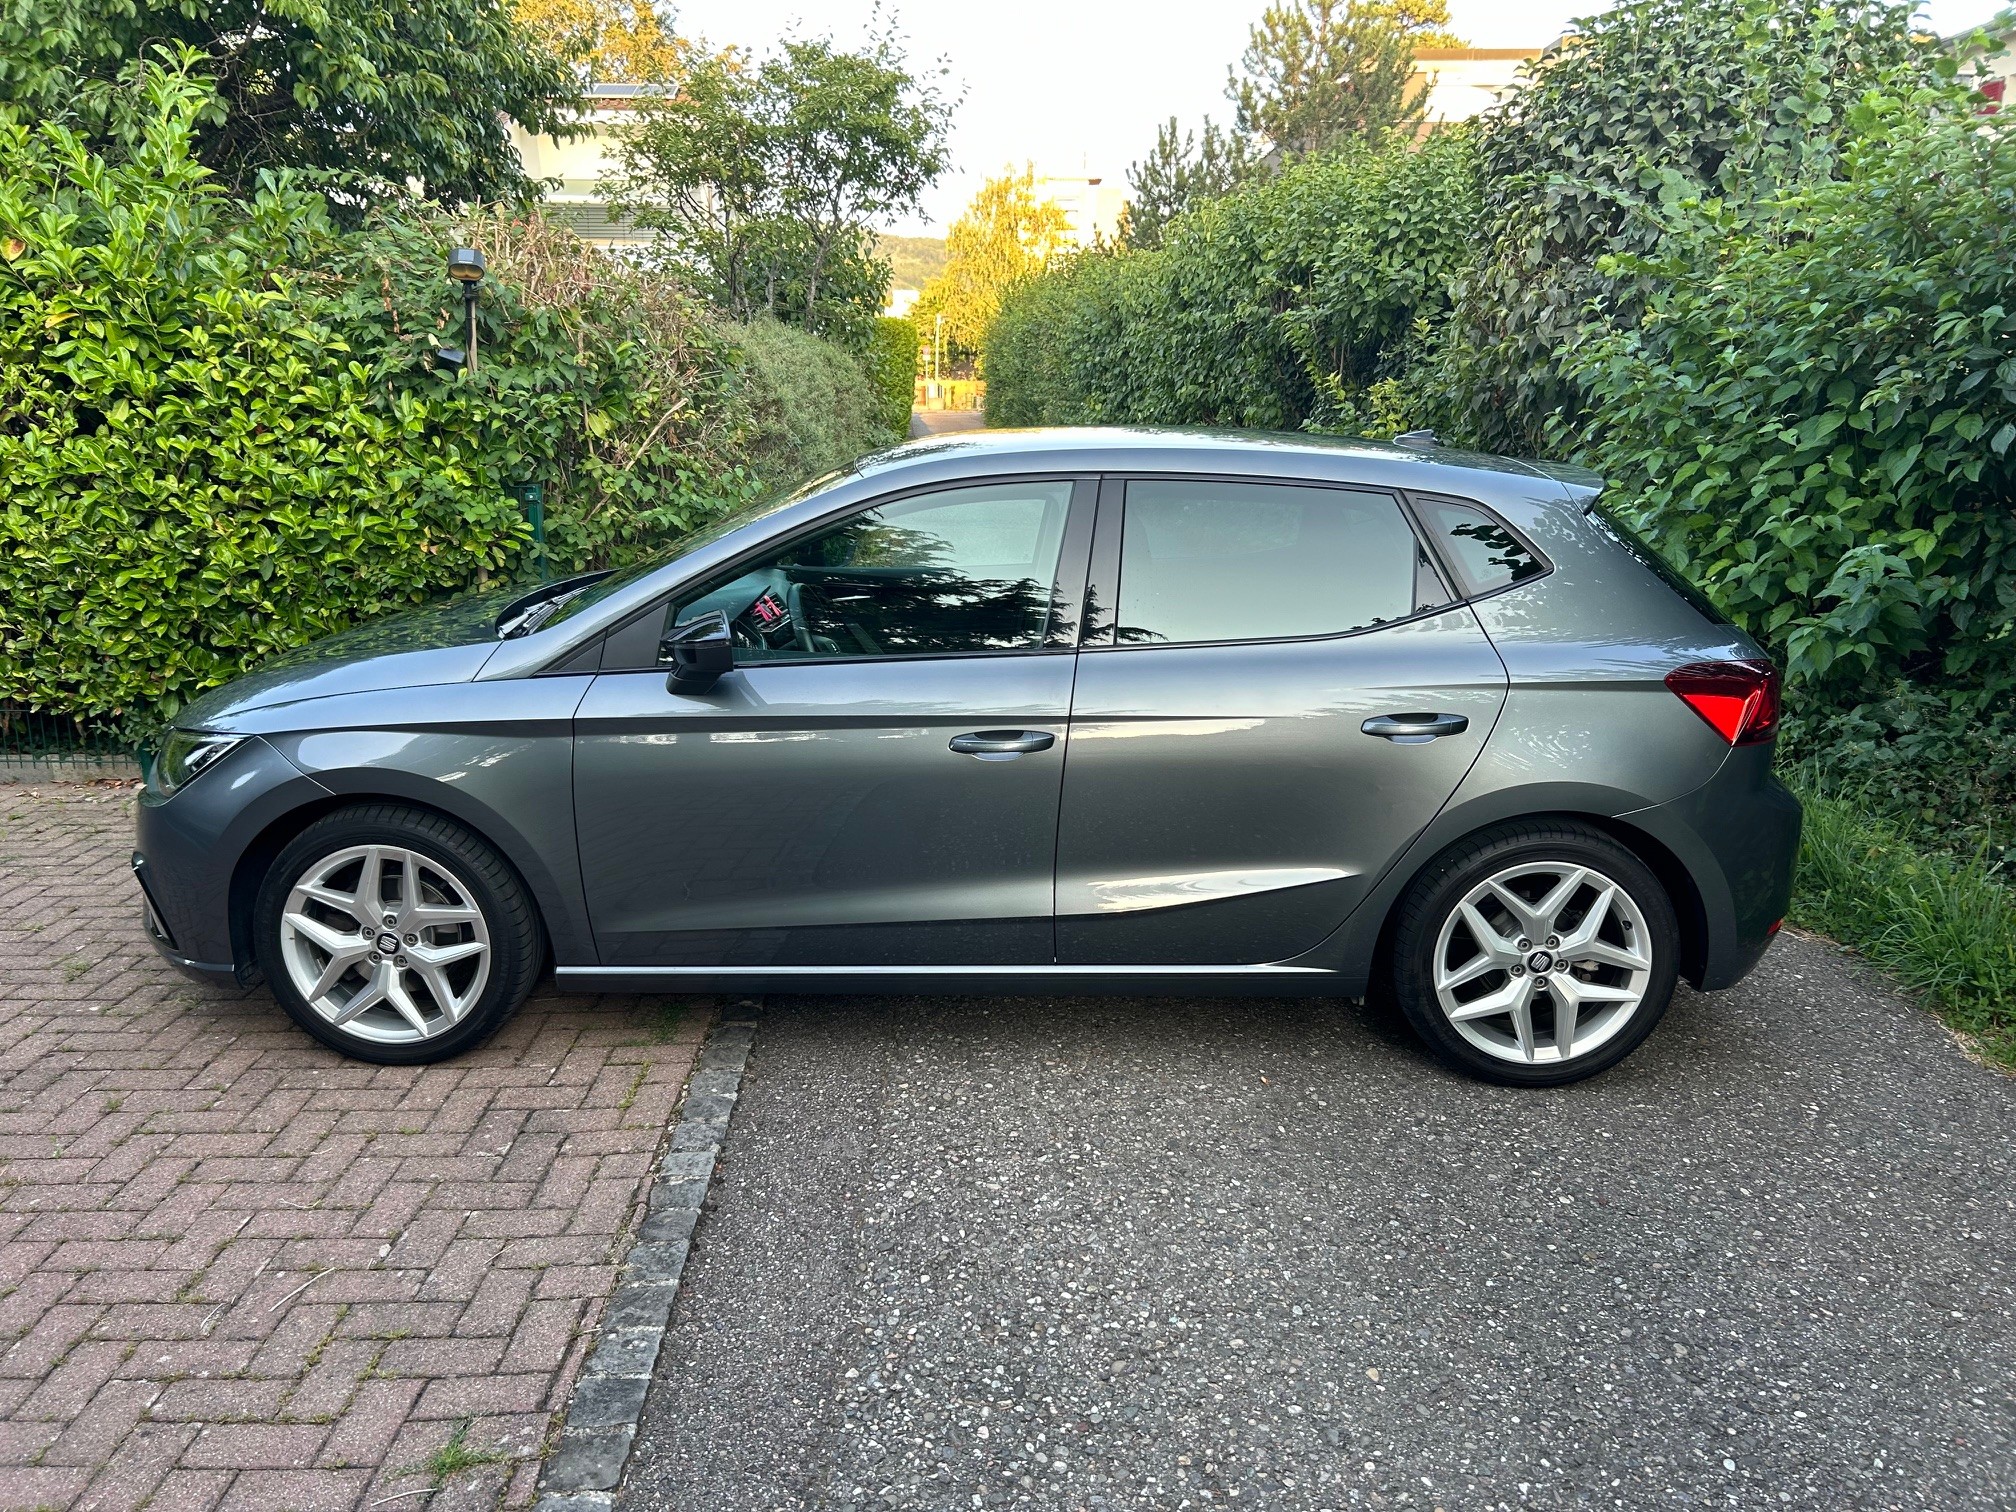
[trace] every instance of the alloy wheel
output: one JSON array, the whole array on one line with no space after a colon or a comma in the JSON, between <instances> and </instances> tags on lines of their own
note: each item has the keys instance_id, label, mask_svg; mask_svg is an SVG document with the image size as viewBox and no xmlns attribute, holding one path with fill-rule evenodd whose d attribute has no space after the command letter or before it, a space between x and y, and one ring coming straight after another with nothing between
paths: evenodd
<instances>
[{"instance_id":1,"label":"alloy wheel","mask_svg":"<svg viewBox=\"0 0 2016 1512\"><path fill-rule=\"evenodd\" d=\"M312 863L295 879L280 920L281 955L291 983L314 1012L350 1036L390 1044L432 1039L454 1027L480 999L490 974L492 953L489 929L472 890L450 869L418 851L389 845L360 845L337 850Z\"/></svg>"},{"instance_id":2,"label":"alloy wheel","mask_svg":"<svg viewBox=\"0 0 2016 1512\"><path fill-rule=\"evenodd\" d=\"M1495 873L1468 891L1443 922L1435 944L1433 980L1440 1009L1463 1039L1490 1056L1519 1064L1559 1063L1589 1055L1614 1038L1641 1007L1652 978L1651 936L1643 910L1621 885L1594 868L1558 861L1524 863Z\"/></svg>"}]
</instances>

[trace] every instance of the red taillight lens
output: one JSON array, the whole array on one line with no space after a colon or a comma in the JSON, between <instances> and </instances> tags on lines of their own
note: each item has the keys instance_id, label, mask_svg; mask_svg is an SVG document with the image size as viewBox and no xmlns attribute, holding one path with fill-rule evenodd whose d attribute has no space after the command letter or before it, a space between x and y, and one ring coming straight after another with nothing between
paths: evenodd
<instances>
[{"instance_id":1,"label":"red taillight lens","mask_svg":"<svg viewBox=\"0 0 2016 1512\"><path fill-rule=\"evenodd\" d=\"M1665 675L1666 685L1732 746L1765 743L1775 737L1781 713L1781 675L1775 667L1763 660L1689 663Z\"/></svg>"}]
</instances>

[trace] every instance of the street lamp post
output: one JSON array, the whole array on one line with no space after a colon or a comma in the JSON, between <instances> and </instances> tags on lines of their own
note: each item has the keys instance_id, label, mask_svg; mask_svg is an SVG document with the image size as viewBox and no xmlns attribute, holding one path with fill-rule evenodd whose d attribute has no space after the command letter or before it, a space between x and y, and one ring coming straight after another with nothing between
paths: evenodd
<instances>
[{"instance_id":1,"label":"street lamp post","mask_svg":"<svg viewBox=\"0 0 2016 1512\"><path fill-rule=\"evenodd\" d=\"M462 287L465 310L466 340L466 366L468 371L475 372L478 364L476 310L479 286L485 275L486 267L483 256L478 250L467 247L457 247L450 251L447 268L448 276Z\"/></svg>"}]
</instances>

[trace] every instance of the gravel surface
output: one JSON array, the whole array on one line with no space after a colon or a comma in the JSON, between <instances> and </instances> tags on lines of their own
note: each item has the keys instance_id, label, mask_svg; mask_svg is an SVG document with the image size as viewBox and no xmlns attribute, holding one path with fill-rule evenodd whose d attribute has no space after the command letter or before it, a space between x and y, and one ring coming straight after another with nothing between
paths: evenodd
<instances>
[{"instance_id":1,"label":"gravel surface","mask_svg":"<svg viewBox=\"0 0 2016 1512\"><path fill-rule=\"evenodd\" d=\"M1400 1026L1343 1003L1153 1000L771 999L619 1506L642 1509L1361 1507L1933 1507L2016 1506L2016 1082L1968 1062L1940 1027L1826 942L1787 937L1743 987L1707 998L1683 991L1661 1031L1616 1073L1565 1091L1516 1093L1457 1080L1428 1064Z\"/></svg>"}]
</instances>

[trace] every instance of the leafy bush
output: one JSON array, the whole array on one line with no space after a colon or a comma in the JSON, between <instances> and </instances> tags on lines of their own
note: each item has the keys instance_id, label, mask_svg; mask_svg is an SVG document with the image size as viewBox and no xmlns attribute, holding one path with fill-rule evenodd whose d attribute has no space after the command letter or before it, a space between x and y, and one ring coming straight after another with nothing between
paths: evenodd
<instances>
[{"instance_id":1,"label":"leafy bush","mask_svg":"<svg viewBox=\"0 0 2016 1512\"><path fill-rule=\"evenodd\" d=\"M97 715L175 705L259 656L503 567L525 531L499 494L471 489L464 448L437 429L426 397L374 395L370 374L281 279L269 277L320 224L319 200L270 186L241 215L190 156L191 130L207 101L203 87L157 70L148 80L145 134L126 162L106 164L62 126L0 126L0 476L0 698Z\"/></svg>"},{"instance_id":2,"label":"leafy bush","mask_svg":"<svg viewBox=\"0 0 2016 1512\"><path fill-rule=\"evenodd\" d=\"M754 472L767 480L814 476L849 462L865 452L891 444L900 437L886 426L886 396L874 389L858 358L797 328L766 319L730 329L746 360L739 397L758 433L749 455Z\"/></svg>"},{"instance_id":3,"label":"leafy bush","mask_svg":"<svg viewBox=\"0 0 2016 1512\"><path fill-rule=\"evenodd\" d=\"M1298 161L1275 178L1174 221L1157 251L1090 254L1009 292L986 346L990 412L1000 422L1097 420L1283 428L1353 426L1372 386L1400 374L1421 330L1445 316L1451 279L1468 256L1477 213L1468 137L1452 130L1418 145L1400 136Z\"/></svg>"},{"instance_id":4,"label":"leafy bush","mask_svg":"<svg viewBox=\"0 0 2016 1512\"><path fill-rule=\"evenodd\" d=\"M1778 648L1809 695L1841 706L1899 679L1978 689L1991 701L2016 689L2016 329L2016 137L1982 129L1964 97L1916 90L1900 96L1873 95L1854 107L1837 177L1810 183L1740 217L1720 202L1682 205L1669 217L1661 254L1619 265L1649 289L1646 319L1572 354L1567 365L1592 396L1582 458L1609 475L1651 532L1748 628Z\"/></svg>"},{"instance_id":5,"label":"leafy bush","mask_svg":"<svg viewBox=\"0 0 2016 1512\"><path fill-rule=\"evenodd\" d=\"M919 341L917 329L912 320L896 317L878 317L873 323L869 350L865 358L871 379L882 400L879 418L884 427L897 437L907 435L915 397L915 387Z\"/></svg>"},{"instance_id":6,"label":"leafy bush","mask_svg":"<svg viewBox=\"0 0 2016 1512\"><path fill-rule=\"evenodd\" d=\"M209 106L209 89L183 73L150 66L136 90L131 147L103 157L61 123L0 124L0 647L0 701L142 724L270 653L529 564L516 484L543 484L555 567L618 562L681 534L774 477L826 468L888 438L874 416L878 397L852 356L804 334L722 328L673 283L602 256L552 225L490 212L456 224L424 205L380 210L357 232L333 227L318 196L270 178L251 202L230 199L192 155L193 128ZM487 252L477 373L437 368L433 350L462 341L460 304L442 273L447 246L468 237Z\"/></svg>"},{"instance_id":7,"label":"leafy bush","mask_svg":"<svg viewBox=\"0 0 2016 1512\"><path fill-rule=\"evenodd\" d=\"M1795 772L1802 790L1842 799L1867 812L1905 825L1921 841L1956 854L1978 857L2007 884L2016 885L2016 712L2006 703L1966 689L1941 690L1900 683L1848 709L1794 714L1788 721L1779 760Z\"/></svg>"},{"instance_id":8,"label":"leafy bush","mask_svg":"<svg viewBox=\"0 0 2016 1512\"><path fill-rule=\"evenodd\" d=\"M411 204L377 214L358 232L318 247L320 269L300 282L342 344L365 368L374 393L424 402L433 432L455 443L461 468L440 483L457 495L503 497L522 483L540 483L546 496L550 560L561 571L624 561L690 529L760 485L750 463L764 439L739 395L737 342L681 285L598 252L565 228L537 217L490 210L458 221ZM464 240L484 253L490 274L479 287L477 372L436 374L432 353L464 341L463 308L442 272L449 247Z\"/></svg>"},{"instance_id":9,"label":"leafy bush","mask_svg":"<svg viewBox=\"0 0 2016 1512\"><path fill-rule=\"evenodd\" d=\"M1827 171L1848 122L1848 108L1865 90L1914 65L1922 50L1912 37L1910 6L1881 0L1632 0L1579 23L1574 42L1549 53L1505 107L1481 119L1477 145L1483 239L1475 268L1464 277L1439 370L1421 384L1448 397L1441 428L1489 450L1531 454L1543 448L1549 420L1574 420L1585 401L1567 363L1591 332L1636 322L1642 290L1633 267L1602 263L1606 254L1654 252L1664 236L1654 209L1684 197L1715 196L1732 207L1769 200L1785 186Z\"/></svg>"}]
</instances>

